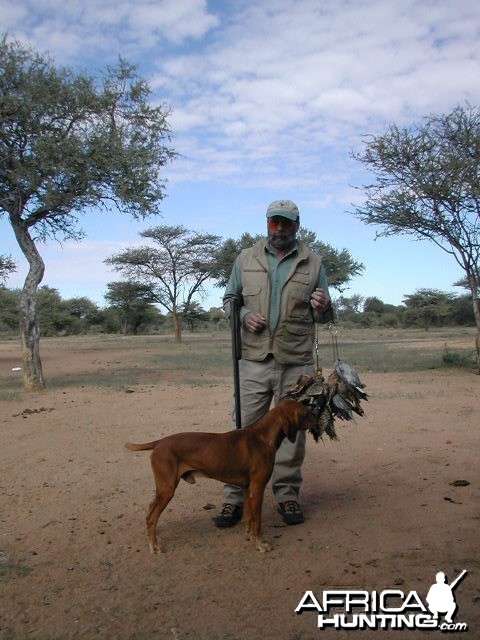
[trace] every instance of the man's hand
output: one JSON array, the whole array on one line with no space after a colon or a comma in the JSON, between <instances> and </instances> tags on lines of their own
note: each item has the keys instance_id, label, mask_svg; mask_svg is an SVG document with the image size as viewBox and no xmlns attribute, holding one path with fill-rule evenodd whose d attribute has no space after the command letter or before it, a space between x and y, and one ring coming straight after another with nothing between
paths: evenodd
<instances>
[{"instance_id":1,"label":"man's hand","mask_svg":"<svg viewBox=\"0 0 480 640\"><path fill-rule=\"evenodd\" d=\"M330 303L330 299L327 293L322 289L315 289L312 293L310 302L313 309L315 311L322 313L329 307Z\"/></svg>"},{"instance_id":2,"label":"man's hand","mask_svg":"<svg viewBox=\"0 0 480 640\"><path fill-rule=\"evenodd\" d=\"M246 330L253 333L259 333L265 328L266 324L265 318L261 315L255 312L249 311L245 316L243 320L243 324Z\"/></svg>"}]
</instances>

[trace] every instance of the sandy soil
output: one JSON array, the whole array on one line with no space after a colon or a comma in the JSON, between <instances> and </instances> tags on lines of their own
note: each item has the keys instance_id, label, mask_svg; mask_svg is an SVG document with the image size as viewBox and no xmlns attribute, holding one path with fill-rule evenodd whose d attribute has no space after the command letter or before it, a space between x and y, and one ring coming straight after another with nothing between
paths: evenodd
<instances>
[{"instance_id":1,"label":"sandy soil","mask_svg":"<svg viewBox=\"0 0 480 640\"><path fill-rule=\"evenodd\" d=\"M144 529L145 510L154 490L148 452L132 453L122 447L127 440L142 441L182 430L222 431L229 428L231 379L208 385L184 385L174 378L119 390L85 387L61 387L0 401L1 472L0 483L0 639L130 638L225 640L352 638L354 631L317 628L317 615L309 611L297 616L294 610L308 589L320 600L325 590L352 589L380 592L388 588L425 595L440 570L452 581L463 568L469 572L454 592L458 606L455 621L468 623L468 632L448 633L448 637L480 638L479 377L467 372L436 370L412 373L362 374L370 395L366 416L355 423L338 425L339 442L316 443L309 437L301 501L307 517L305 524L289 528L280 521L269 487L264 502L264 531L274 550L260 555L246 539L242 527L220 531L210 521L222 501L221 484L204 479L192 486L183 482L158 525L166 553L154 557L148 552ZM121 348L107 356L80 350L67 355L50 344L44 363L46 371L87 372L126 360ZM360 637L381 639L438 637L441 631L385 630L364 630ZM0 381L13 374L19 358L15 341L0 343Z\"/></svg>"}]
</instances>

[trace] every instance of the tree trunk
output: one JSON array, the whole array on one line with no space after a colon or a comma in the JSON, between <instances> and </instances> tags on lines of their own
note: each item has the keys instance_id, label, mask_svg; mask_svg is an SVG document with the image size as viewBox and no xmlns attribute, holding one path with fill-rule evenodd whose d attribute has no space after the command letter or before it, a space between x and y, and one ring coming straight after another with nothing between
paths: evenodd
<instances>
[{"instance_id":1,"label":"tree trunk","mask_svg":"<svg viewBox=\"0 0 480 640\"><path fill-rule=\"evenodd\" d=\"M180 319L178 314L175 308L172 310L172 314L174 330L175 341L177 342L181 342L182 338L181 333L181 328Z\"/></svg>"},{"instance_id":2,"label":"tree trunk","mask_svg":"<svg viewBox=\"0 0 480 640\"><path fill-rule=\"evenodd\" d=\"M24 388L28 390L42 390L45 386L39 349L39 330L36 313L37 291L44 274L44 263L27 228L11 222L19 245L29 264L29 271L25 280L20 299L20 317L19 322L22 348Z\"/></svg>"},{"instance_id":3,"label":"tree trunk","mask_svg":"<svg viewBox=\"0 0 480 640\"><path fill-rule=\"evenodd\" d=\"M477 332L475 343L476 350L477 372L480 375L480 302L478 296L478 281L473 278L469 278L469 282L472 294L474 316L476 324Z\"/></svg>"},{"instance_id":4,"label":"tree trunk","mask_svg":"<svg viewBox=\"0 0 480 640\"><path fill-rule=\"evenodd\" d=\"M477 372L480 376L480 322L477 326L476 347L477 368Z\"/></svg>"}]
</instances>

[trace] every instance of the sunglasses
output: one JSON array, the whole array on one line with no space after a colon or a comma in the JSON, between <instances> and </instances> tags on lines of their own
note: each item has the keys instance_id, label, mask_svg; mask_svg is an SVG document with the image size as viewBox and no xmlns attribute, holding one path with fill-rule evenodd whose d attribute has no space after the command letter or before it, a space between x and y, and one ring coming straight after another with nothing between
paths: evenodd
<instances>
[{"instance_id":1,"label":"sunglasses","mask_svg":"<svg viewBox=\"0 0 480 640\"><path fill-rule=\"evenodd\" d=\"M277 230L281 227L284 231L292 231L298 221L293 221L284 217L280 216L274 216L267 219L267 225L270 230Z\"/></svg>"}]
</instances>

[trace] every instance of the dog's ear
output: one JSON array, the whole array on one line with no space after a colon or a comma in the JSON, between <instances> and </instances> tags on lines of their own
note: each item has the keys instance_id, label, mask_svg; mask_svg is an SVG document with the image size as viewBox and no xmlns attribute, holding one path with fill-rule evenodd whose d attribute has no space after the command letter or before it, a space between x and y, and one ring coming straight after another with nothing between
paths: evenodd
<instances>
[{"instance_id":1,"label":"dog's ear","mask_svg":"<svg viewBox=\"0 0 480 640\"><path fill-rule=\"evenodd\" d=\"M296 438L297 440L298 427L296 422L289 422L285 430L285 434L290 441L291 442L295 442Z\"/></svg>"},{"instance_id":2,"label":"dog's ear","mask_svg":"<svg viewBox=\"0 0 480 640\"><path fill-rule=\"evenodd\" d=\"M300 402L295 402L291 410L290 418L287 422L284 427L284 431L285 435L290 442L294 443L296 439L297 435L302 423L305 418L306 414L306 409L305 405Z\"/></svg>"},{"instance_id":3,"label":"dog's ear","mask_svg":"<svg viewBox=\"0 0 480 640\"><path fill-rule=\"evenodd\" d=\"M285 434L288 440L293 443L295 442L298 432L298 424L296 420L295 422L291 421L290 420L284 429Z\"/></svg>"}]
</instances>

